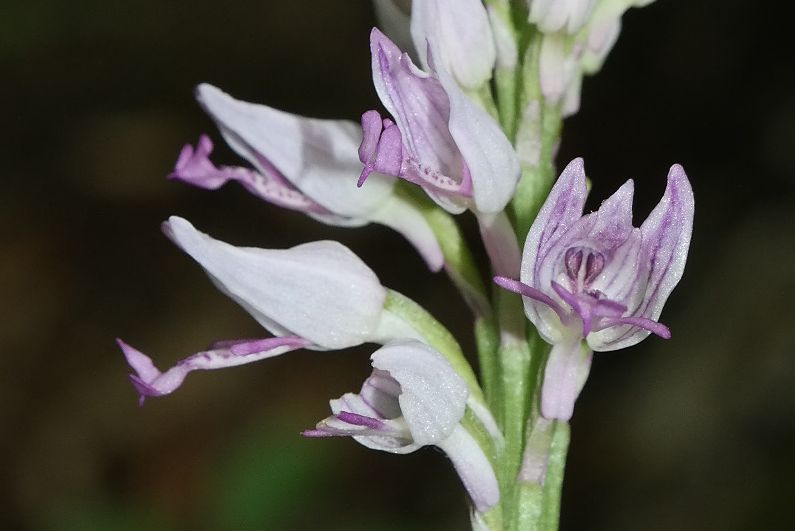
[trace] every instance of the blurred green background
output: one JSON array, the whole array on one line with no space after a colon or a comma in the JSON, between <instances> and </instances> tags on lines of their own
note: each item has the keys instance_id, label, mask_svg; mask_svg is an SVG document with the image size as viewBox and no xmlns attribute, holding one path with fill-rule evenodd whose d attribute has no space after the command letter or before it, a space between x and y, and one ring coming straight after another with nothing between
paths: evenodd
<instances>
[{"instance_id":1,"label":"blurred green background","mask_svg":"<svg viewBox=\"0 0 795 531\"><path fill-rule=\"evenodd\" d=\"M424 303L472 351L467 311L444 276L427 274L420 259L399 236L383 228L335 229L257 201L235 185L212 193L165 181L181 146L208 131L218 144L218 162L238 163L192 98L192 86L206 80L241 98L308 115L352 119L378 104L369 80L368 31L375 21L368 1L104 1L4 0L0 5L0 159L3 167L0 350L0 528L28 530L217 530L236 529L427 530L464 529L468 525L463 492L443 456L431 449L400 457L369 451L349 440L305 440L297 434L328 414L327 399L357 388L368 373L370 347L335 353L303 352L223 372L194 373L179 393L138 407L113 337L119 336L152 355L162 367L216 339L258 336L256 323L212 287L198 267L161 237L158 224L170 214L182 215L215 236L237 244L284 247L315 239L336 238L355 249L388 285ZM698 205L688 270L662 316L674 333L669 343L652 338L629 350L596 355L592 375L578 403L563 503L562 528L580 530L793 529L795 322L794 178L795 100L790 22L773 3L661 1L625 16L624 32L601 74L585 82L582 112L566 122L559 162L583 155L593 182L592 208L628 177L636 178L636 220L642 220L662 194L667 167L680 161L692 179Z\"/></svg>"}]
</instances>

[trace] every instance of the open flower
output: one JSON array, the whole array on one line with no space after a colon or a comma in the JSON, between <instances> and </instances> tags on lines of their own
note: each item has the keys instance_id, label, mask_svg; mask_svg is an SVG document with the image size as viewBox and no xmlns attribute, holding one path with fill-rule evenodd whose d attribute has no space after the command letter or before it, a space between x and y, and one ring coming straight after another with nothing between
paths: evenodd
<instances>
[{"instance_id":1,"label":"open flower","mask_svg":"<svg viewBox=\"0 0 795 531\"><path fill-rule=\"evenodd\" d=\"M257 197L279 206L303 212L320 221L332 225L355 227L371 222L384 224L399 232L415 246L433 271L439 270L443 263L442 254L435 236L419 210L410 202L394 193L395 178L376 174L366 189L357 189L356 178L362 168L356 154L363 135L360 126L352 122L341 120L325 120L302 117L265 106L237 100L212 85L202 84L196 88L197 99L217 124L228 145L251 164L254 168L222 166L218 168L208 159L213 147L209 138L203 135L196 146L186 145L180 154L171 178L205 189L216 189L230 181L236 181Z\"/></svg>"},{"instance_id":2,"label":"open flower","mask_svg":"<svg viewBox=\"0 0 795 531\"><path fill-rule=\"evenodd\" d=\"M202 266L217 287L241 306L276 338L228 341L212 344L208 350L197 353L181 361L173 368L161 373L147 356L124 343L119 344L135 373L131 378L141 397L163 395L175 391L189 372L199 369L217 369L256 361L300 348L320 350L340 349L372 341L384 342L392 338L390 324L385 321L383 307L387 292L375 274L352 252L340 243L332 241L313 242L282 250L236 247L203 234L182 218L172 217L163 226L166 234L181 248Z\"/></svg>"},{"instance_id":3,"label":"open flower","mask_svg":"<svg viewBox=\"0 0 795 531\"><path fill-rule=\"evenodd\" d=\"M634 345L652 333L667 339L671 334L666 326L658 322L664 303L682 276L691 236L694 207L692 190L684 170L677 164L671 168L664 197L638 229L632 226L633 181L629 180L593 213L582 216L587 190L582 159L574 159L562 173L530 229L524 248L520 281L500 277L494 278L498 284L523 296L526 314L546 341L554 345L546 368L542 394L542 414L549 418L568 419L589 370L592 351L610 351Z\"/></svg>"},{"instance_id":4,"label":"open flower","mask_svg":"<svg viewBox=\"0 0 795 531\"><path fill-rule=\"evenodd\" d=\"M302 434L309 437L352 436L358 442L369 448L400 454L410 453L424 446L433 445L442 449L451 460L478 511L484 511L499 501L499 489L494 471L488 459L476 441L460 424L466 409L468 393L467 386L442 355L424 343L414 340L391 342L375 352L371 357L374 370L364 383L359 394L348 393L330 402L333 415L319 422L314 429L306 431Z\"/></svg>"},{"instance_id":5,"label":"open flower","mask_svg":"<svg viewBox=\"0 0 795 531\"><path fill-rule=\"evenodd\" d=\"M417 68L409 57L377 29L373 29L370 38L374 85L381 101L394 120L381 118L377 111L367 111L362 117L364 136L358 153L364 167L359 182L360 186L374 172L396 176L421 186L434 201L451 213L460 213L469 208L484 213L500 212L512 197L519 177L518 159L509 141L496 122L481 108L468 98L446 70L429 58L430 74Z\"/></svg>"}]
</instances>

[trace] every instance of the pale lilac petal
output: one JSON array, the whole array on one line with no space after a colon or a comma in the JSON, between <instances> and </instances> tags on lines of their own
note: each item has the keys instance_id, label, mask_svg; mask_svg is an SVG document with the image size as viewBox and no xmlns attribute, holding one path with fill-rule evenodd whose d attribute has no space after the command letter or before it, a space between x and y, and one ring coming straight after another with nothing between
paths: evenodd
<instances>
[{"instance_id":1,"label":"pale lilac petal","mask_svg":"<svg viewBox=\"0 0 795 531\"><path fill-rule=\"evenodd\" d=\"M418 341L411 340L394 342L383 347L372 355L372 366L388 373L401 385L401 393L398 398L401 411L415 442L422 445L435 444L448 437L464 415L468 393L467 386L443 356L430 347Z\"/></svg>"},{"instance_id":2,"label":"pale lilac petal","mask_svg":"<svg viewBox=\"0 0 795 531\"><path fill-rule=\"evenodd\" d=\"M430 62L427 55L428 43L434 52L433 62L451 73L459 84L469 90L476 90L491 78L496 58L496 48L487 12L481 0L423 0L412 3L411 34L423 68L429 70Z\"/></svg>"},{"instance_id":3,"label":"pale lilac petal","mask_svg":"<svg viewBox=\"0 0 795 531\"><path fill-rule=\"evenodd\" d=\"M449 437L436 445L447 454L466 489L477 511L484 512L498 503L500 496L499 486L493 468L486 455L477 442L461 425L457 425Z\"/></svg>"},{"instance_id":4,"label":"pale lilac petal","mask_svg":"<svg viewBox=\"0 0 795 531\"><path fill-rule=\"evenodd\" d=\"M633 228L632 223L632 209L634 190L634 184L632 180L628 180L621 187L602 203L597 212L596 221L589 235L590 239L600 242L600 248L613 248L623 243L628 237Z\"/></svg>"},{"instance_id":5,"label":"pale lilac petal","mask_svg":"<svg viewBox=\"0 0 795 531\"><path fill-rule=\"evenodd\" d=\"M212 370L241 365L280 355L309 345L309 341L298 337L281 337L264 339L215 343L210 349L196 353L180 361L165 372L158 371L149 357L119 339L116 340L128 363L135 373L130 375L131 382L139 394L139 404L143 404L146 397L162 396L173 392L182 384L187 374L195 370Z\"/></svg>"},{"instance_id":6,"label":"pale lilac petal","mask_svg":"<svg viewBox=\"0 0 795 531\"><path fill-rule=\"evenodd\" d=\"M497 122L482 108L473 102L458 86L444 69L438 68L436 72L449 100L449 132L462 156L471 178L472 194L476 210L485 213L496 213L502 211L513 196L520 176L520 169L518 157L512 145Z\"/></svg>"},{"instance_id":7,"label":"pale lilac petal","mask_svg":"<svg viewBox=\"0 0 795 531\"><path fill-rule=\"evenodd\" d=\"M655 321L659 319L664 304L683 274L691 237L694 212L694 199L691 185L681 165L674 165L669 172L667 185L663 198L640 227L642 242L641 256L646 274L644 299L636 308L631 307L629 317L636 317ZM632 326L623 335L616 338L609 344L610 350L628 347L642 340L649 334L650 330Z\"/></svg>"},{"instance_id":8,"label":"pale lilac petal","mask_svg":"<svg viewBox=\"0 0 795 531\"><path fill-rule=\"evenodd\" d=\"M451 198L471 193L468 171L448 127L450 116L450 102L439 80L417 69L407 55L403 53L376 28L371 31L371 49L374 86L384 106L393 117L402 137L403 147L403 161L401 177L422 186L432 199L452 213L462 213L466 206Z\"/></svg>"},{"instance_id":9,"label":"pale lilac petal","mask_svg":"<svg viewBox=\"0 0 795 531\"><path fill-rule=\"evenodd\" d=\"M522 283L540 290L551 289L550 282L555 278L558 261L547 256L558 241L571 227L580 222L587 194L585 173L582 159L577 158L570 162L561 174L539 212L529 231L524 247L520 278ZM560 332L549 312L547 305L540 305L530 298L524 298L525 312L544 338L552 343L559 340Z\"/></svg>"},{"instance_id":10,"label":"pale lilac petal","mask_svg":"<svg viewBox=\"0 0 795 531\"><path fill-rule=\"evenodd\" d=\"M541 413L545 418L568 421L572 416L575 402L580 393L589 373L592 359L592 352L582 343L577 339L553 344L544 372L544 378L542 386Z\"/></svg>"},{"instance_id":11,"label":"pale lilac petal","mask_svg":"<svg viewBox=\"0 0 795 531\"><path fill-rule=\"evenodd\" d=\"M237 181L252 194L266 201L282 207L322 216L334 216L329 211L306 196L280 177L274 177L276 172L261 173L247 168L225 166L217 167L208 159L213 148L212 143L206 135L201 135L195 150L190 145L186 145L181 152L173 172L169 175L170 179L178 180L197 187L213 190L230 181Z\"/></svg>"},{"instance_id":12,"label":"pale lilac petal","mask_svg":"<svg viewBox=\"0 0 795 531\"><path fill-rule=\"evenodd\" d=\"M356 152L362 138L361 130L357 124L348 121L315 119L298 116L265 106L236 100L216 87L206 84L197 86L197 99L216 122L224 138L233 150L246 159L262 173L272 178L285 180L308 197L336 215L359 219L363 219L391 193L395 180L381 175L374 175L366 189L357 190L356 179L362 169Z\"/></svg>"},{"instance_id":13,"label":"pale lilac petal","mask_svg":"<svg viewBox=\"0 0 795 531\"><path fill-rule=\"evenodd\" d=\"M198 231L186 220L174 216L164 225L167 235L202 266L220 290L232 298L245 309L263 326L276 335L293 335L303 337L311 341L316 349L338 349L356 345L369 341L377 329L386 293L375 274L351 251L337 242L327 241L314 242L283 250L275 250L233 246L214 239Z\"/></svg>"}]
</instances>

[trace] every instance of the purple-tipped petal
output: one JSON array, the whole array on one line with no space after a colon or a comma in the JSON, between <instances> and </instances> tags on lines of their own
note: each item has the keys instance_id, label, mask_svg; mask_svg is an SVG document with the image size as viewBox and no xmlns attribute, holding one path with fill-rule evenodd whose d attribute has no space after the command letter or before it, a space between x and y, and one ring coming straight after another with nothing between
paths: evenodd
<instances>
[{"instance_id":1,"label":"purple-tipped petal","mask_svg":"<svg viewBox=\"0 0 795 531\"><path fill-rule=\"evenodd\" d=\"M654 323L658 320L666 301L683 274L692 232L694 209L694 199L691 185L681 165L674 165L669 172L667 186L662 199L640 227L642 246L640 254L645 275L645 290L642 301L631 311L629 317L640 318ZM627 347L637 343L653 332L664 337L665 332L661 334L645 326L635 325L626 329L622 334L614 338L605 346L604 350L613 350Z\"/></svg>"},{"instance_id":2,"label":"purple-tipped petal","mask_svg":"<svg viewBox=\"0 0 795 531\"><path fill-rule=\"evenodd\" d=\"M290 351L309 346L309 341L296 337L283 337L246 341L218 342L209 350L199 352L179 361L171 368L164 372L158 370L149 357L119 339L117 343L135 374L130 374L131 382L139 394L139 405L143 404L145 397L163 396L171 393L181 386L187 374L195 370L213 370L245 364L280 355ZM219 344L228 344L228 347L218 347Z\"/></svg>"},{"instance_id":3,"label":"purple-tipped petal","mask_svg":"<svg viewBox=\"0 0 795 531\"><path fill-rule=\"evenodd\" d=\"M611 248L618 246L625 241L632 230L632 209L634 190L634 182L630 179L624 183L621 187L602 203L596 214L596 221L589 234L589 238L600 243L602 247Z\"/></svg>"}]
</instances>

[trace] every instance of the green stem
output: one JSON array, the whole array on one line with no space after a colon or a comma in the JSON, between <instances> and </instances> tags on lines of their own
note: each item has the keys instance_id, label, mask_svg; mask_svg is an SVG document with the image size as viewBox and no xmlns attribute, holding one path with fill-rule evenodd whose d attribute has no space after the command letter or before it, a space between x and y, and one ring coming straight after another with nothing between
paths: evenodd
<instances>
[{"instance_id":1,"label":"green stem","mask_svg":"<svg viewBox=\"0 0 795 531\"><path fill-rule=\"evenodd\" d=\"M566 460L570 439L570 427L568 421L555 421L543 490L541 529L558 530L559 523L562 487Z\"/></svg>"},{"instance_id":2,"label":"green stem","mask_svg":"<svg viewBox=\"0 0 795 531\"><path fill-rule=\"evenodd\" d=\"M500 387L498 384L498 359L496 355L499 342L499 336L493 317L486 318L482 317L476 319L474 327L477 352L481 378L480 378L489 408L494 412L496 404L501 403L502 398L498 395Z\"/></svg>"}]
</instances>

